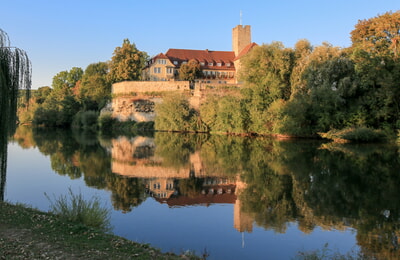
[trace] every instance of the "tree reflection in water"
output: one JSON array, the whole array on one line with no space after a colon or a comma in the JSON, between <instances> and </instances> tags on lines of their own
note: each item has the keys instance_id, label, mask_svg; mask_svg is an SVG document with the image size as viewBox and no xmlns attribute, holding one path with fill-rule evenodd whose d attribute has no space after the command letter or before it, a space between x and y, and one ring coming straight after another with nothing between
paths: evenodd
<instances>
[{"instance_id":1,"label":"tree reflection in water","mask_svg":"<svg viewBox=\"0 0 400 260\"><path fill-rule=\"evenodd\" d=\"M215 203L233 203L235 208L235 228L239 231L251 232L253 223L264 228L284 233L289 223L297 223L299 229L308 234L317 226L327 230L334 229L343 230L350 227L357 230L357 240L364 255L387 259L394 258L399 254L400 216L400 188L400 164L398 147L389 145L369 145L325 144L320 142L302 141L279 141L263 138L248 138L227 136L185 135L166 133L156 133L154 138L144 137L120 137L116 139L88 139L69 132L56 132L34 131L30 135L25 128L19 128L14 139L20 144L37 146L41 152L50 156L52 167L59 174L68 176L72 179L82 176L88 186L110 190L114 208L128 213L150 197L161 203L165 203L171 207L191 205L207 205Z\"/></svg>"}]
</instances>

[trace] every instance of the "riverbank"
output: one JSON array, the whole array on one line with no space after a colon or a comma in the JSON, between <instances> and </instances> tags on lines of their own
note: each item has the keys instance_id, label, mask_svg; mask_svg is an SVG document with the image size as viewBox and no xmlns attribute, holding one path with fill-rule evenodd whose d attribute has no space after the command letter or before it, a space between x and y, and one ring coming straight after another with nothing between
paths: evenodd
<instances>
[{"instance_id":1,"label":"riverbank","mask_svg":"<svg viewBox=\"0 0 400 260\"><path fill-rule=\"evenodd\" d=\"M191 254L184 254L180 256L170 253L162 253L160 250L153 248L146 244L139 244L120 237L98 231L87 227L79 223L73 223L65 221L52 214L39 211L23 205L14 205L0 201L0 259L168 259L172 260L179 259L201 259Z\"/></svg>"}]
</instances>

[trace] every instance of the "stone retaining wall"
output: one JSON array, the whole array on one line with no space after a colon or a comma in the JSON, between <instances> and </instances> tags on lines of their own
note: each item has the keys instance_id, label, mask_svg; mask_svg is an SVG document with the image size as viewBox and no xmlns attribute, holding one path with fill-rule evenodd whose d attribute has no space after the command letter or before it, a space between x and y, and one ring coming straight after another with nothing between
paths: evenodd
<instances>
[{"instance_id":1,"label":"stone retaining wall","mask_svg":"<svg viewBox=\"0 0 400 260\"><path fill-rule=\"evenodd\" d=\"M112 85L112 94L116 95L123 94L136 93L155 92L178 91L190 90L190 85L189 81L126 81L122 82L116 83Z\"/></svg>"},{"instance_id":2,"label":"stone retaining wall","mask_svg":"<svg viewBox=\"0 0 400 260\"><path fill-rule=\"evenodd\" d=\"M220 84L196 83L191 90L189 81L126 81L113 84L112 91L113 96L111 109L113 117L121 121L132 120L140 122L154 121L156 116L154 109L155 104L162 102L162 96L161 92L187 91L189 102L194 109L198 110L203 102L205 102L207 93L220 96L231 95L229 87L238 86L234 84Z\"/></svg>"}]
</instances>

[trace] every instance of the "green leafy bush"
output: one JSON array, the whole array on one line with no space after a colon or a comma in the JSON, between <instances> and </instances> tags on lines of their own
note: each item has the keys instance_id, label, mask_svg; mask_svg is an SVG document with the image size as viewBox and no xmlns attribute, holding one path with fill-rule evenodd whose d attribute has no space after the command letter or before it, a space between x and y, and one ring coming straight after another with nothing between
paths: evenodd
<instances>
[{"instance_id":1,"label":"green leafy bush","mask_svg":"<svg viewBox=\"0 0 400 260\"><path fill-rule=\"evenodd\" d=\"M177 93L170 93L172 94L166 95L162 103L156 105L155 109L157 116L155 119L155 124L154 128L157 130L166 131L199 132L203 132L207 129L199 117L198 113L191 107L188 100L184 95Z\"/></svg>"},{"instance_id":2,"label":"green leafy bush","mask_svg":"<svg viewBox=\"0 0 400 260\"><path fill-rule=\"evenodd\" d=\"M97 130L98 124L97 125L98 117L98 112L94 111L79 111L74 117L72 124L72 127L85 129L86 130Z\"/></svg>"},{"instance_id":3,"label":"green leafy bush","mask_svg":"<svg viewBox=\"0 0 400 260\"><path fill-rule=\"evenodd\" d=\"M347 128L340 130L332 130L326 133L320 133L320 136L324 138L331 139L335 141L350 142L379 142L387 140L387 135L381 130L376 130L371 128L365 127L351 128Z\"/></svg>"},{"instance_id":4,"label":"green leafy bush","mask_svg":"<svg viewBox=\"0 0 400 260\"><path fill-rule=\"evenodd\" d=\"M112 131L112 129L114 124L117 120L114 118L113 118L111 113L101 113L98 119L99 130L100 128L101 133L106 134L106 133L110 134Z\"/></svg>"}]
</instances>

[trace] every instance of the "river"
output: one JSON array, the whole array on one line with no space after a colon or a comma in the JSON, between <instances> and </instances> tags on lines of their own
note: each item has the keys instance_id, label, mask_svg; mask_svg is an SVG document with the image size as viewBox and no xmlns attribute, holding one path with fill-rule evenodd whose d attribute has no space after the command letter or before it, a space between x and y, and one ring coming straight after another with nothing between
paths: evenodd
<instances>
[{"instance_id":1,"label":"river","mask_svg":"<svg viewBox=\"0 0 400 260\"><path fill-rule=\"evenodd\" d=\"M400 194L400 160L399 147L395 145L370 145L335 144L317 141L302 140L280 141L272 139L193 134L157 133L140 136L98 137L94 134L57 130L32 129L28 127L20 127L8 146L7 178L4 197L6 201L24 203L45 211L49 210L50 203L45 194L52 198L67 194L69 189L89 199L93 196L99 197L106 207L112 208L111 223L115 234L137 242L148 243L162 251L208 253L208 259L292 259L303 252L324 251L354 255L358 252L381 259L398 259L399 254Z\"/></svg>"}]
</instances>

